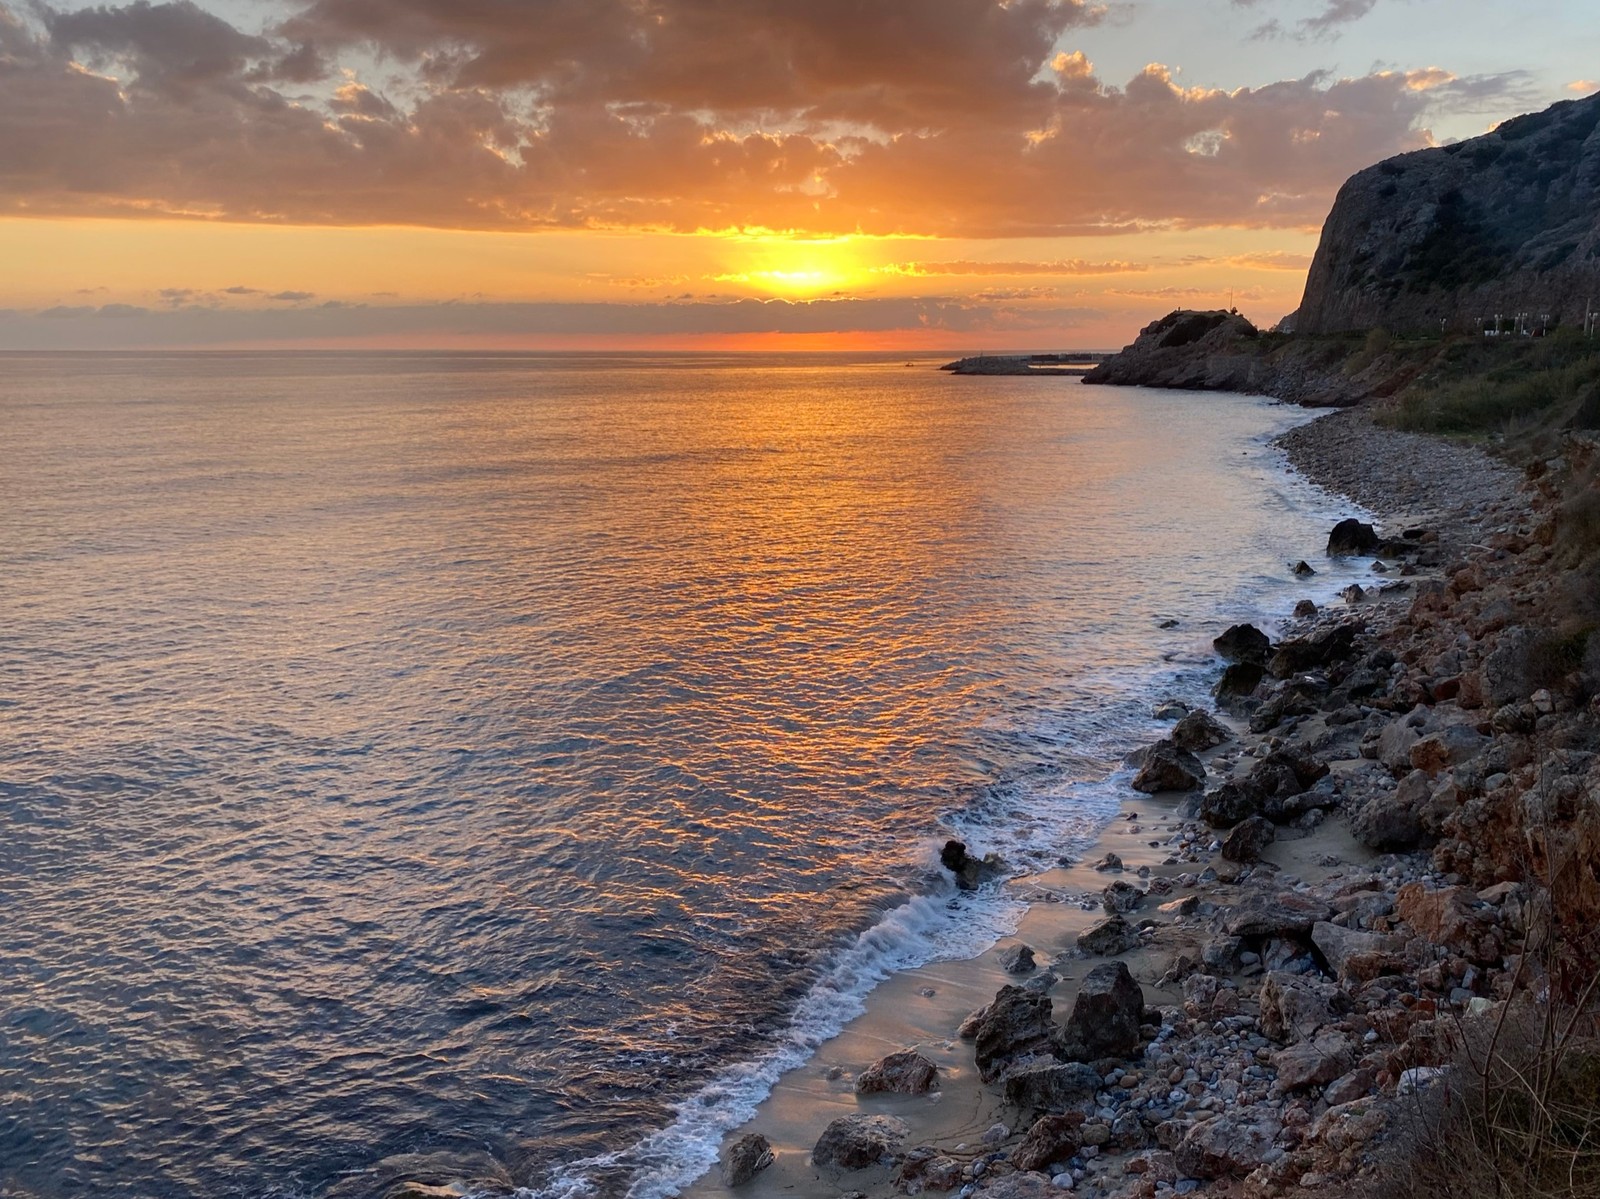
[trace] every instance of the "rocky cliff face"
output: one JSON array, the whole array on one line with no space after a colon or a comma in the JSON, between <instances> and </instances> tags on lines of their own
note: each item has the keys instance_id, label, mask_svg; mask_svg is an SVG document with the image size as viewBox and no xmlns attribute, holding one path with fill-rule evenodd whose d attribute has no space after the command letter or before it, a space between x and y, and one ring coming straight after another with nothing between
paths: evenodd
<instances>
[{"instance_id":1,"label":"rocky cliff face","mask_svg":"<svg viewBox=\"0 0 1600 1199\"><path fill-rule=\"evenodd\" d=\"M1342 187L1326 223L1293 328L1302 335L1384 326L1397 333L1472 328L1477 321L1527 312L1537 320L1545 313L1563 325L1581 325L1589 300L1600 310L1600 95L1509 120L1490 133L1458 144L1401 155L1356 174Z\"/></svg>"}]
</instances>

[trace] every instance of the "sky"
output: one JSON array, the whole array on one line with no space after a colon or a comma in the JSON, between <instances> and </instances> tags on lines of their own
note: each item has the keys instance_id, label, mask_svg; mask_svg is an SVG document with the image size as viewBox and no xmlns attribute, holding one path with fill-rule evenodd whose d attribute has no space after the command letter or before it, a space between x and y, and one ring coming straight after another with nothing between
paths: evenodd
<instances>
[{"instance_id":1,"label":"sky","mask_svg":"<svg viewBox=\"0 0 1600 1199\"><path fill-rule=\"evenodd\" d=\"M1473 136L1511 116L1600 89L1600 7L1591 0L707 0L189 0L82 5L71 0L0 0L0 349L347 348L978 350L1116 348L1170 308L1229 306L1268 326L1296 307L1319 229L1340 184L1354 171L1395 154Z\"/></svg>"}]
</instances>

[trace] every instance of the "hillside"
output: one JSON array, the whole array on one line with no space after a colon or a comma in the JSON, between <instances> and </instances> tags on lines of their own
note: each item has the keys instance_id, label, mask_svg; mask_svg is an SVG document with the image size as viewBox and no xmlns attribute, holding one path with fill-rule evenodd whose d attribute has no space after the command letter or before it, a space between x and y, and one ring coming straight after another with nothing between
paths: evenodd
<instances>
[{"instance_id":1,"label":"hillside","mask_svg":"<svg viewBox=\"0 0 1600 1199\"><path fill-rule=\"evenodd\" d=\"M1509 120L1488 134L1459 143L1398 156L1355 174L1341 189L1326 222L1294 323L1296 333L1318 334L1379 327L1406 333L1477 330L1483 321L1528 312L1536 322L1547 313L1556 324L1581 327L1589 301L1600 302L1600 94Z\"/></svg>"}]
</instances>

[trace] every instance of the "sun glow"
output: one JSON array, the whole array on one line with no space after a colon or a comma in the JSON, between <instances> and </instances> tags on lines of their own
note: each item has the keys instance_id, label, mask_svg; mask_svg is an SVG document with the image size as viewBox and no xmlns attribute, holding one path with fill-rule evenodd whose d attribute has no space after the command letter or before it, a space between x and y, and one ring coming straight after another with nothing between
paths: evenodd
<instances>
[{"instance_id":1,"label":"sun glow","mask_svg":"<svg viewBox=\"0 0 1600 1199\"><path fill-rule=\"evenodd\" d=\"M739 239L738 267L715 277L717 282L741 284L758 294L795 298L812 298L856 290L872 280L872 266L857 239L848 236L826 239L811 239L771 235Z\"/></svg>"}]
</instances>

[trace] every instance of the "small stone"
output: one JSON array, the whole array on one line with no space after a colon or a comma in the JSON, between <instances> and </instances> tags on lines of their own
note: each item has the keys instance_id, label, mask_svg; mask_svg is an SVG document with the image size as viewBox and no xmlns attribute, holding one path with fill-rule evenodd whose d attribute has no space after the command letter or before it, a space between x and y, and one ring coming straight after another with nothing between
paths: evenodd
<instances>
[{"instance_id":1,"label":"small stone","mask_svg":"<svg viewBox=\"0 0 1600 1199\"><path fill-rule=\"evenodd\" d=\"M1002 969L1009 974L1024 974L1033 971L1036 967L1034 950L1026 944L1018 944L1000 952L999 959Z\"/></svg>"}]
</instances>

